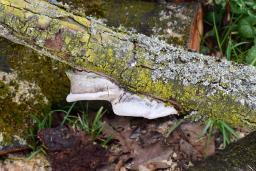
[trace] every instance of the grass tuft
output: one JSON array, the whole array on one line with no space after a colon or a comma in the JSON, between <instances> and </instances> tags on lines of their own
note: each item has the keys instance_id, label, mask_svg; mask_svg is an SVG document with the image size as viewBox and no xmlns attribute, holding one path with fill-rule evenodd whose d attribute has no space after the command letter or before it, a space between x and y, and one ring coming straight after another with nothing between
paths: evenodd
<instances>
[{"instance_id":1,"label":"grass tuft","mask_svg":"<svg viewBox=\"0 0 256 171\"><path fill-rule=\"evenodd\" d=\"M32 118L34 126L28 130L27 138L26 138L29 146L32 150L28 158L33 158L36 154L41 153L46 154L45 148L38 138L37 137L38 132L43 129L50 128L52 127L53 123L53 115L57 113L58 112L65 114L59 126L71 125L71 126L92 136L92 138L96 139L102 134L103 126L102 120L103 116L106 111L102 107L97 111L93 120L91 121L89 118L88 108L88 104L87 103L86 110L82 109L82 111L79 110L81 109L76 110L74 109L76 104L76 102L75 102L70 106L66 110L62 109L53 110L42 117L34 116ZM112 138L110 137L105 138L107 139L100 139L103 147L107 147L105 146L110 142ZM74 112L77 111L79 112Z\"/></svg>"},{"instance_id":2,"label":"grass tuft","mask_svg":"<svg viewBox=\"0 0 256 171\"><path fill-rule=\"evenodd\" d=\"M222 120L217 120L209 118L206 122L206 125L202 133L202 136L207 135L209 136L207 137L211 137L216 133L214 132L218 131L222 134L223 140L223 146L224 148L229 144L232 142L232 138L237 139L239 139L239 136L231 126L224 121Z\"/></svg>"}]
</instances>

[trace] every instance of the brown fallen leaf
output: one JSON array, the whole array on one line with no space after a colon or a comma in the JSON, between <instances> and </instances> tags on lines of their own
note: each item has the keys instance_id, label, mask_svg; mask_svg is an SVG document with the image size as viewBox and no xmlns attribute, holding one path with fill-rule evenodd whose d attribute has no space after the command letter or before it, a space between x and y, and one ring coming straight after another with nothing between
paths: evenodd
<instances>
[{"instance_id":1,"label":"brown fallen leaf","mask_svg":"<svg viewBox=\"0 0 256 171\"><path fill-rule=\"evenodd\" d=\"M125 159L132 159L132 161L127 168L137 170L140 168L149 168L152 170L167 168L170 167L162 161L167 161L169 157L173 151L171 147L164 144L163 141L164 138L162 134L157 131L157 122L151 123L146 120L137 118L136 120L128 118L122 117L115 117L115 119L110 120L106 119L104 125L103 131L105 135L110 136L114 139L118 140L121 145L123 152L126 156L123 162L125 166Z\"/></svg>"},{"instance_id":2,"label":"brown fallen leaf","mask_svg":"<svg viewBox=\"0 0 256 171\"><path fill-rule=\"evenodd\" d=\"M215 151L215 144L214 137L211 137L209 140L207 136L202 136L202 134L204 127L201 123L194 123L186 122L172 132L168 138L167 136L166 143L167 143L173 147L173 149L175 156L171 157L173 161L177 162L179 167L186 170L191 164L191 162L195 161L202 160L205 156L213 154Z\"/></svg>"},{"instance_id":3,"label":"brown fallen leaf","mask_svg":"<svg viewBox=\"0 0 256 171\"><path fill-rule=\"evenodd\" d=\"M191 144L196 151L204 157L211 155L215 153L215 145L214 136L210 137L206 136L207 135L202 136L203 128L204 130L204 125L200 123L186 123L181 125L181 129L189 144Z\"/></svg>"}]
</instances>

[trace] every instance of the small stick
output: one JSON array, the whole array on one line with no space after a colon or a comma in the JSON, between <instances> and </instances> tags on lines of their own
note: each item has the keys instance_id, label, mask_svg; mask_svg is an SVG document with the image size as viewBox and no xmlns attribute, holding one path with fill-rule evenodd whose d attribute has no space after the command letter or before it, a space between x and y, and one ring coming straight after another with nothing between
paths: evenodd
<instances>
[{"instance_id":1,"label":"small stick","mask_svg":"<svg viewBox=\"0 0 256 171\"><path fill-rule=\"evenodd\" d=\"M5 156L9 154L21 152L29 150L31 150L31 148L27 146L18 146L16 147L12 147L8 149L0 150L0 157Z\"/></svg>"}]
</instances>

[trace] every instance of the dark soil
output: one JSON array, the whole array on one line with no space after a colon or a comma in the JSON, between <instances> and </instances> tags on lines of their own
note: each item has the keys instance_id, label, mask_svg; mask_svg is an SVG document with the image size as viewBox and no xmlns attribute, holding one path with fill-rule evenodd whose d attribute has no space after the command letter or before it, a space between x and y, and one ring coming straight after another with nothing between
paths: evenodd
<instances>
[{"instance_id":1,"label":"dark soil","mask_svg":"<svg viewBox=\"0 0 256 171\"><path fill-rule=\"evenodd\" d=\"M95 170L108 162L107 151L97 144L93 142L90 136L87 135L82 132L78 131L74 131L73 129L65 127L61 128L60 126L56 128L48 128L40 131L38 135L40 139L46 147L47 151L49 155L51 164L53 171L91 171Z\"/></svg>"}]
</instances>

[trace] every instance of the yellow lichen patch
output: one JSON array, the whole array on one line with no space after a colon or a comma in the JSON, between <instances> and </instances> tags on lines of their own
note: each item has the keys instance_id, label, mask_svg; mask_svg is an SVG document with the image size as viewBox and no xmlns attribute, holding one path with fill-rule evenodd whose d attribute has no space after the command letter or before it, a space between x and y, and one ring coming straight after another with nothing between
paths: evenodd
<instances>
[{"instance_id":1,"label":"yellow lichen patch","mask_svg":"<svg viewBox=\"0 0 256 171\"><path fill-rule=\"evenodd\" d=\"M3 5L10 5L10 0L0 0L0 3Z\"/></svg>"},{"instance_id":2,"label":"yellow lichen patch","mask_svg":"<svg viewBox=\"0 0 256 171\"><path fill-rule=\"evenodd\" d=\"M95 61L96 57L96 55L92 50L88 49L87 53L86 51L87 55L87 60L89 63L93 63Z\"/></svg>"},{"instance_id":3,"label":"yellow lichen patch","mask_svg":"<svg viewBox=\"0 0 256 171\"><path fill-rule=\"evenodd\" d=\"M113 49L109 48L108 50L107 48L107 57L110 59L114 57L113 54L114 56Z\"/></svg>"},{"instance_id":4,"label":"yellow lichen patch","mask_svg":"<svg viewBox=\"0 0 256 171\"><path fill-rule=\"evenodd\" d=\"M28 11L24 13L24 17L27 19L31 18L31 17L35 16L35 14L29 11Z\"/></svg>"},{"instance_id":5,"label":"yellow lichen patch","mask_svg":"<svg viewBox=\"0 0 256 171\"><path fill-rule=\"evenodd\" d=\"M25 8L27 4L27 2L23 0L0 0L0 2L1 4L10 6L18 8Z\"/></svg>"},{"instance_id":6,"label":"yellow lichen patch","mask_svg":"<svg viewBox=\"0 0 256 171\"><path fill-rule=\"evenodd\" d=\"M86 27L90 27L91 23L88 19L78 16L74 15L73 17L77 22Z\"/></svg>"},{"instance_id":7,"label":"yellow lichen patch","mask_svg":"<svg viewBox=\"0 0 256 171\"><path fill-rule=\"evenodd\" d=\"M38 25L40 28L44 28L48 27L51 21L51 18L48 17L43 15L39 15L38 18Z\"/></svg>"},{"instance_id":8,"label":"yellow lichen patch","mask_svg":"<svg viewBox=\"0 0 256 171\"><path fill-rule=\"evenodd\" d=\"M142 89L144 90L142 91L148 91L152 90L152 83L151 85L152 81L150 78L150 72L147 70L139 68L136 68L134 73L133 71L134 76L133 74L133 79L137 78L136 79L135 81L134 79L135 86L136 84L136 88L139 92L141 88Z\"/></svg>"},{"instance_id":9,"label":"yellow lichen patch","mask_svg":"<svg viewBox=\"0 0 256 171\"><path fill-rule=\"evenodd\" d=\"M180 88L176 87L178 92L179 92L176 96L176 98L180 100L182 104L183 107L184 105L184 109L189 111L190 110L196 109L199 104L200 106L201 100L204 100L205 92L201 90L200 89L199 87L191 86L185 86L177 85L181 87Z\"/></svg>"},{"instance_id":10,"label":"yellow lichen patch","mask_svg":"<svg viewBox=\"0 0 256 171\"><path fill-rule=\"evenodd\" d=\"M87 43L89 41L90 35L86 33L82 34L82 35L80 39L80 42L85 43Z\"/></svg>"},{"instance_id":11,"label":"yellow lichen patch","mask_svg":"<svg viewBox=\"0 0 256 171\"><path fill-rule=\"evenodd\" d=\"M25 18L25 12L22 10L8 6L5 6L5 9L4 9L6 13L9 13L13 15L14 16L18 17L22 19L23 18Z\"/></svg>"},{"instance_id":12,"label":"yellow lichen patch","mask_svg":"<svg viewBox=\"0 0 256 171\"><path fill-rule=\"evenodd\" d=\"M158 93L162 95L157 97L160 97L166 99L170 98L172 93L173 93L172 85L168 86L165 86L165 82L164 84L161 80L157 80L156 82L152 83L154 88L153 89L154 94L157 94Z\"/></svg>"},{"instance_id":13,"label":"yellow lichen patch","mask_svg":"<svg viewBox=\"0 0 256 171\"><path fill-rule=\"evenodd\" d=\"M247 107L242 105L235 101L236 98L228 95L226 95L220 92L216 94L207 96L206 89L202 88L203 87L191 86L185 86L179 88L177 93L176 96L178 103L180 103L185 111L196 111L202 116L206 116L214 119L218 119L223 120L235 126L248 126L249 124L245 122L245 117L241 115L245 113L249 114L254 112L250 111ZM173 86L176 87L178 86Z\"/></svg>"},{"instance_id":14,"label":"yellow lichen patch","mask_svg":"<svg viewBox=\"0 0 256 171\"><path fill-rule=\"evenodd\" d=\"M64 39L65 44L68 45L71 41L72 40L70 36L65 36Z\"/></svg>"},{"instance_id":15,"label":"yellow lichen patch","mask_svg":"<svg viewBox=\"0 0 256 171\"><path fill-rule=\"evenodd\" d=\"M60 23L58 24L64 28L71 29L69 30L84 32L85 31L83 27L75 23L70 22L61 20L57 21Z\"/></svg>"}]
</instances>

